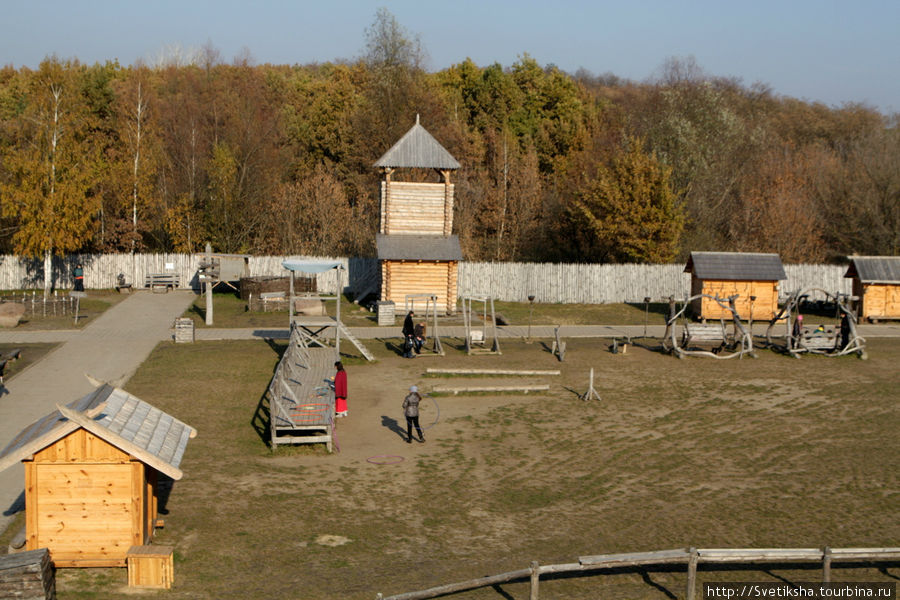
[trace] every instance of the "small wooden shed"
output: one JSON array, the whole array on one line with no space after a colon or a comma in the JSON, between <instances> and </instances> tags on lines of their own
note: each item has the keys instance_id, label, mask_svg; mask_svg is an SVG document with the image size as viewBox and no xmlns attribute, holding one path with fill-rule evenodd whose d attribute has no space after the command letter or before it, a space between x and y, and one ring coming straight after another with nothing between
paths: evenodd
<instances>
[{"instance_id":1,"label":"small wooden shed","mask_svg":"<svg viewBox=\"0 0 900 600\"><path fill-rule=\"evenodd\" d=\"M25 466L26 551L47 547L56 567L102 567L125 566L129 548L150 543L155 528L160 497L160 474L177 481L182 475L179 465L189 439L196 435L195 429L119 388L104 384L89 394L51 413L24 429L0 454L0 471L20 461Z\"/></svg>"},{"instance_id":2,"label":"small wooden shed","mask_svg":"<svg viewBox=\"0 0 900 600\"><path fill-rule=\"evenodd\" d=\"M900 319L900 256L849 256L850 265L845 275L846 278L852 278L852 293L859 298L858 320L868 319L873 322L880 320Z\"/></svg>"},{"instance_id":3,"label":"small wooden shed","mask_svg":"<svg viewBox=\"0 0 900 600\"><path fill-rule=\"evenodd\" d=\"M779 254L770 253L692 252L684 271L691 274L691 296L704 294L724 299L736 294L735 309L742 319L770 320L777 314L779 282L787 278ZM708 298L698 298L693 301L692 309L695 317L702 319L731 319L731 314L718 303Z\"/></svg>"},{"instance_id":4,"label":"small wooden shed","mask_svg":"<svg viewBox=\"0 0 900 600\"><path fill-rule=\"evenodd\" d=\"M405 306L406 295L436 295L438 311L455 313L457 294L457 278L458 262L462 259L458 237L452 234L454 191L450 173L460 167L456 159L421 126L417 115L416 124L374 164L382 170L380 227L377 239L378 257L381 262L381 301L392 301L399 306ZM434 170L440 178L440 183L394 181L391 176L397 168Z\"/></svg>"}]
</instances>

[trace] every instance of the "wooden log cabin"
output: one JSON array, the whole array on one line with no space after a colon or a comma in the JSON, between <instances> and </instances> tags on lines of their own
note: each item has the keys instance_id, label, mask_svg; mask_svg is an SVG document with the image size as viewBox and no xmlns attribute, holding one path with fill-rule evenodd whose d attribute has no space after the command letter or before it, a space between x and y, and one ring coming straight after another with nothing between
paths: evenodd
<instances>
[{"instance_id":1,"label":"wooden log cabin","mask_svg":"<svg viewBox=\"0 0 900 600\"><path fill-rule=\"evenodd\" d=\"M195 429L119 388L104 384L82 398L58 409L24 429L0 454L0 471L20 461L25 467L25 518L26 550L48 548L55 567L102 567L125 566L129 548L150 543L156 526L160 497L160 475L176 480L183 476L179 466L189 439L196 435Z\"/></svg>"},{"instance_id":2,"label":"wooden log cabin","mask_svg":"<svg viewBox=\"0 0 900 600\"><path fill-rule=\"evenodd\" d=\"M771 253L692 252L685 268L685 272L691 273L691 296L704 294L725 299L736 294L735 309L744 321L751 317L755 320L770 320L778 313L779 282L787 278L779 256ZM698 298L693 301L692 310L695 317L703 320L724 318L730 320L732 314L710 298Z\"/></svg>"},{"instance_id":3,"label":"wooden log cabin","mask_svg":"<svg viewBox=\"0 0 900 600\"><path fill-rule=\"evenodd\" d=\"M866 319L872 321L900 319L900 256L849 256L850 265L844 277L852 279L852 294L860 299L857 311L859 321Z\"/></svg>"},{"instance_id":4,"label":"wooden log cabin","mask_svg":"<svg viewBox=\"0 0 900 600\"><path fill-rule=\"evenodd\" d=\"M435 295L438 312L455 313L457 295L457 280L458 264L462 258L458 237L452 234L454 190L450 174L461 165L421 125L417 116L415 125L374 164L382 170L380 226L376 241L381 268L381 282L380 301L392 301L399 307L405 306L407 295ZM439 183L398 181L393 178L395 169L431 169L441 178Z\"/></svg>"}]
</instances>

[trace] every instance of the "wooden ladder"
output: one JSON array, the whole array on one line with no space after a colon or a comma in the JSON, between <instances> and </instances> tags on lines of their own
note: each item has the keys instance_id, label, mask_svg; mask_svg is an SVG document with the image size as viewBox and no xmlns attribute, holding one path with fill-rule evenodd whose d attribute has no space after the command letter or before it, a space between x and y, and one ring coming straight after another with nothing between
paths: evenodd
<instances>
[{"instance_id":1,"label":"wooden ladder","mask_svg":"<svg viewBox=\"0 0 900 600\"><path fill-rule=\"evenodd\" d=\"M362 354L368 361L374 361L375 359L374 355L372 355L361 341L353 335L343 322L338 322L338 327L342 335L352 343Z\"/></svg>"}]
</instances>

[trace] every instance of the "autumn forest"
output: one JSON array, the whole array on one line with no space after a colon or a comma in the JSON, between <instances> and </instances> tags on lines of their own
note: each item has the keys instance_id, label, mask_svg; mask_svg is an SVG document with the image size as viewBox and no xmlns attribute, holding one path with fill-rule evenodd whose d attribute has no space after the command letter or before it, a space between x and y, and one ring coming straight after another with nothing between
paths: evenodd
<instances>
[{"instance_id":1,"label":"autumn forest","mask_svg":"<svg viewBox=\"0 0 900 600\"><path fill-rule=\"evenodd\" d=\"M374 253L380 174L372 165L417 119L463 166L453 175L456 187L455 228L468 260L662 263L681 260L692 250L777 251L785 262L829 262L850 254L900 254L900 129L897 117L864 105L829 106L780 96L763 85L710 76L691 58L668 58L651 81L638 82L583 71L568 74L525 53L513 64L480 66L467 59L440 71L427 71L425 45L382 8L362 37L359 59L307 65L255 64L247 55L226 61L210 43L195 57L152 65L82 64L75 59L46 58L38 68L0 68L0 252L40 256L46 253L197 251L209 241L218 252L368 256ZM409 172L401 178L437 181L437 174Z\"/></svg>"}]
</instances>

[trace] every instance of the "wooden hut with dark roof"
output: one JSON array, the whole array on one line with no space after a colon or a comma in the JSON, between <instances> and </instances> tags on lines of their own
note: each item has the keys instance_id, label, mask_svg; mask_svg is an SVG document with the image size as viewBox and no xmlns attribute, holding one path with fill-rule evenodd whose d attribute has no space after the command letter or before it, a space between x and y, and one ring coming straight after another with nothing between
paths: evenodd
<instances>
[{"instance_id":1,"label":"wooden hut with dark roof","mask_svg":"<svg viewBox=\"0 0 900 600\"><path fill-rule=\"evenodd\" d=\"M900 256L849 256L850 266L845 274L845 278L852 278L852 293L860 299L857 313L859 320L867 319L871 321L900 319Z\"/></svg>"},{"instance_id":2,"label":"wooden hut with dark roof","mask_svg":"<svg viewBox=\"0 0 900 600\"><path fill-rule=\"evenodd\" d=\"M439 311L453 313L456 305L458 264L462 257L458 237L452 234L454 186L451 182L451 172L461 167L455 158L420 124L417 116L415 125L374 164L382 170L380 224L376 241L382 276L380 300L392 301L397 305L405 305L407 295L434 295L437 299L436 304ZM440 183L403 182L392 179L393 172L398 168L411 169L432 169L440 176Z\"/></svg>"},{"instance_id":3,"label":"wooden hut with dark roof","mask_svg":"<svg viewBox=\"0 0 900 600\"><path fill-rule=\"evenodd\" d=\"M787 278L779 255L771 253L697 252L692 252L684 270L691 274L691 296L704 294L724 299L737 294L735 309L742 318L752 318L756 320L771 320L778 312L778 298L779 282ZM698 298L693 301L692 308L695 317L702 319L731 319L731 314L717 302L708 298Z\"/></svg>"},{"instance_id":4,"label":"wooden hut with dark roof","mask_svg":"<svg viewBox=\"0 0 900 600\"><path fill-rule=\"evenodd\" d=\"M189 439L196 435L195 429L119 388L103 384L84 397L58 409L27 427L0 453L0 471L20 461L25 466L25 492L26 550L47 548L56 567L100 567L125 566L130 548L150 543L155 528L160 495L160 474L177 481L183 476L179 466Z\"/></svg>"}]
</instances>

